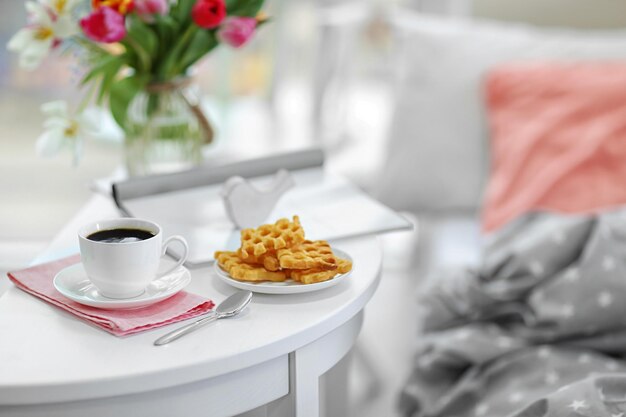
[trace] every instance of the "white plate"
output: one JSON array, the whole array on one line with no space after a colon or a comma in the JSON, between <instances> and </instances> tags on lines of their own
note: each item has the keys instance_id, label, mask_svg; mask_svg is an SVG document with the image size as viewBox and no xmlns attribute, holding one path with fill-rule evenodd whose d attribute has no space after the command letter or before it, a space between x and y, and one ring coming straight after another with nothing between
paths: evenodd
<instances>
[{"instance_id":1,"label":"white plate","mask_svg":"<svg viewBox=\"0 0 626 417\"><path fill-rule=\"evenodd\" d=\"M55 287L61 294L70 299L81 304L104 309L127 309L143 307L163 300L179 292L191 282L190 272L185 267L180 267L171 273L150 283L143 294L132 298L122 299L113 299L105 297L99 294L97 289L89 280L82 263L77 263L62 270L56 275L53 282Z\"/></svg>"},{"instance_id":2,"label":"white plate","mask_svg":"<svg viewBox=\"0 0 626 417\"><path fill-rule=\"evenodd\" d=\"M274 294L290 294L310 292L332 287L342 282L351 274L352 270L344 274L340 274L329 280L322 282L310 284L304 284L290 280L283 282L247 282L234 279L215 262L214 267L217 276L225 283L234 287L241 289L259 293ZM333 253L340 258L352 261L352 258L346 253L340 250L333 248Z\"/></svg>"}]
</instances>

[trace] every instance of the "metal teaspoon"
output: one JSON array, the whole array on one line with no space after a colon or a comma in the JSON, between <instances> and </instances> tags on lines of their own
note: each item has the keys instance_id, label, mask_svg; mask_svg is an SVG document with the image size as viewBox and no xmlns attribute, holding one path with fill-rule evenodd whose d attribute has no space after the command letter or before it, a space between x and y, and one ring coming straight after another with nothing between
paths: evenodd
<instances>
[{"instance_id":1,"label":"metal teaspoon","mask_svg":"<svg viewBox=\"0 0 626 417\"><path fill-rule=\"evenodd\" d=\"M231 317L241 312L249 303L252 297L252 292L248 291L240 291L227 298L218 305L213 314L198 320L166 334L155 341L154 346L160 346L169 343L205 325L218 319Z\"/></svg>"}]
</instances>

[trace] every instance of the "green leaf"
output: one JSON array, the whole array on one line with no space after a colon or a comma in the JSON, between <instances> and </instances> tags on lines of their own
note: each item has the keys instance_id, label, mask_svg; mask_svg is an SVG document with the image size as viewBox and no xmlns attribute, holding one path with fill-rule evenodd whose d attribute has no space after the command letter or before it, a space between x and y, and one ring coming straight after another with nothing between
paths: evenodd
<instances>
[{"instance_id":1,"label":"green leaf","mask_svg":"<svg viewBox=\"0 0 626 417\"><path fill-rule=\"evenodd\" d=\"M152 73L156 75L161 67L163 62L169 54L172 46L177 38L179 25L170 15L166 15L162 16L157 14L155 17L154 29L158 38L158 50L157 55L152 64Z\"/></svg>"},{"instance_id":2,"label":"green leaf","mask_svg":"<svg viewBox=\"0 0 626 417\"><path fill-rule=\"evenodd\" d=\"M255 17L260 10L263 4L264 0L226 0L226 9L229 16L234 16Z\"/></svg>"},{"instance_id":3,"label":"green leaf","mask_svg":"<svg viewBox=\"0 0 626 417\"><path fill-rule=\"evenodd\" d=\"M122 129L127 130L128 127L126 123L128 107L133 99L147 84L146 78L132 75L116 82L111 85L109 96L109 104L113 118Z\"/></svg>"},{"instance_id":4,"label":"green leaf","mask_svg":"<svg viewBox=\"0 0 626 417\"><path fill-rule=\"evenodd\" d=\"M177 68L183 54L186 50L190 42L193 40L200 28L195 25L189 25L186 29L182 36L178 37L174 46L171 50L169 50L165 58L159 68L157 73L158 75L158 79L163 81L168 80L177 75L178 75Z\"/></svg>"},{"instance_id":5,"label":"green leaf","mask_svg":"<svg viewBox=\"0 0 626 417\"><path fill-rule=\"evenodd\" d=\"M84 85L95 79L102 74L107 71L108 67L115 65L115 62L119 60L118 56L110 55L104 58L103 58L101 62L97 65L92 68L83 78L79 84Z\"/></svg>"},{"instance_id":6,"label":"green leaf","mask_svg":"<svg viewBox=\"0 0 626 417\"><path fill-rule=\"evenodd\" d=\"M140 47L153 59L155 55L158 47L158 38L154 31L147 25L139 19L135 14L126 18L129 22L128 29L128 36L131 36Z\"/></svg>"},{"instance_id":7,"label":"green leaf","mask_svg":"<svg viewBox=\"0 0 626 417\"><path fill-rule=\"evenodd\" d=\"M149 58L145 52L142 55L136 46L136 42L130 37L127 37L120 42L125 48L124 56L126 57L127 65L132 68L137 72L142 73L147 71L147 65L149 65Z\"/></svg>"},{"instance_id":8,"label":"green leaf","mask_svg":"<svg viewBox=\"0 0 626 417\"><path fill-rule=\"evenodd\" d=\"M158 43L161 51L166 50L176 36L178 29L178 24L171 16L167 15L162 16L157 14L155 17L155 24L156 32L158 36Z\"/></svg>"},{"instance_id":9,"label":"green leaf","mask_svg":"<svg viewBox=\"0 0 626 417\"><path fill-rule=\"evenodd\" d=\"M102 73L102 79L99 92L97 99L97 104L102 104L105 96L110 92L112 84L120 70L124 65L125 62L123 56L117 56L116 59L111 62Z\"/></svg>"},{"instance_id":10,"label":"green leaf","mask_svg":"<svg viewBox=\"0 0 626 417\"><path fill-rule=\"evenodd\" d=\"M128 34L121 42L125 47L128 54L129 64L133 66L139 73L147 73L151 70L152 64L156 57L158 50L158 39L156 33L136 16L129 17Z\"/></svg>"},{"instance_id":11,"label":"green leaf","mask_svg":"<svg viewBox=\"0 0 626 417\"><path fill-rule=\"evenodd\" d=\"M201 30L196 32L189 45L181 58L177 64L176 68L180 71L190 66L218 45L218 42L214 32L205 30Z\"/></svg>"},{"instance_id":12,"label":"green leaf","mask_svg":"<svg viewBox=\"0 0 626 417\"><path fill-rule=\"evenodd\" d=\"M174 10L171 14L175 17L178 22L184 22L191 21L191 11L196 1L197 0L179 0L176 5Z\"/></svg>"}]
</instances>

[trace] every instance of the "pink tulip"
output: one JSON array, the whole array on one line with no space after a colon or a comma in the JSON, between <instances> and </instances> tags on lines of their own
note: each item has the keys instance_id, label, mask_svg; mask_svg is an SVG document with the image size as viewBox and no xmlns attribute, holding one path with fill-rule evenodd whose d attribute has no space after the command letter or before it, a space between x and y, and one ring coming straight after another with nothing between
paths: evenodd
<instances>
[{"instance_id":1,"label":"pink tulip","mask_svg":"<svg viewBox=\"0 0 626 417\"><path fill-rule=\"evenodd\" d=\"M100 7L84 18L80 20L80 25L87 37L97 42L110 43L118 42L126 36L126 32L124 16L113 9L109 7Z\"/></svg>"},{"instance_id":2,"label":"pink tulip","mask_svg":"<svg viewBox=\"0 0 626 417\"><path fill-rule=\"evenodd\" d=\"M217 32L218 39L222 42L236 48L240 47L250 40L254 33L257 25L257 19L250 17L231 17L226 19Z\"/></svg>"},{"instance_id":3,"label":"pink tulip","mask_svg":"<svg viewBox=\"0 0 626 417\"><path fill-rule=\"evenodd\" d=\"M141 19L147 22L154 22L154 15L166 15L169 9L169 5L167 0L134 0L134 9Z\"/></svg>"}]
</instances>

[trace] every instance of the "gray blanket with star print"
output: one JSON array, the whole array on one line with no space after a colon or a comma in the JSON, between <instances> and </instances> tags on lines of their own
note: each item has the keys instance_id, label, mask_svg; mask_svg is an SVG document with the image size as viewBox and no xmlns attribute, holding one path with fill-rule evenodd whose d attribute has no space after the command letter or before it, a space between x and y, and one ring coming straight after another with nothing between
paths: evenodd
<instances>
[{"instance_id":1,"label":"gray blanket with star print","mask_svg":"<svg viewBox=\"0 0 626 417\"><path fill-rule=\"evenodd\" d=\"M484 248L482 265L476 270L452 271L438 274L420 291L421 329L412 370L400 396L399 407L404 417L524 417L563 416L626 417L626 244L626 209L597 216L562 216L553 214L535 213L522 218L494 235Z\"/></svg>"}]
</instances>

